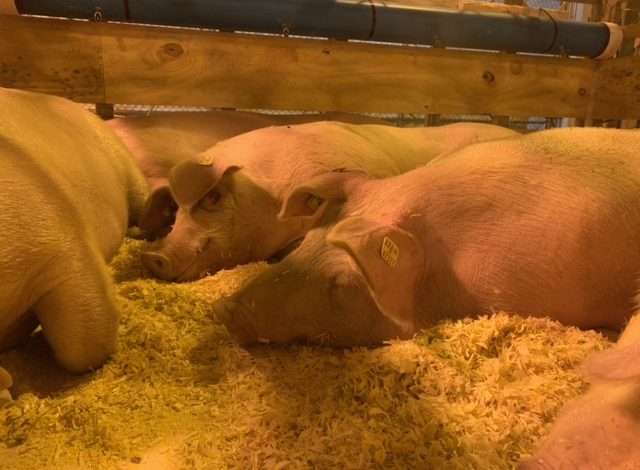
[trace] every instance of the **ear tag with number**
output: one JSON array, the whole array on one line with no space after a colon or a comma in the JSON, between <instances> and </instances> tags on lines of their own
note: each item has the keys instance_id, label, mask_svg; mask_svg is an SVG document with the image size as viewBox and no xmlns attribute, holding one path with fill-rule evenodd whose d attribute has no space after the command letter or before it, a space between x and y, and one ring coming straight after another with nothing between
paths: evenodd
<instances>
[{"instance_id":1,"label":"ear tag with number","mask_svg":"<svg viewBox=\"0 0 640 470\"><path fill-rule=\"evenodd\" d=\"M212 165L213 161L213 157L208 155L203 155L199 158L198 163L200 165L207 166Z\"/></svg>"},{"instance_id":2,"label":"ear tag with number","mask_svg":"<svg viewBox=\"0 0 640 470\"><path fill-rule=\"evenodd\" d=\"M398 245L389 238L388 237L384 237L380 251L381 256L390 267L395 267L400 250Z\"/></svg>"}]
</instances>

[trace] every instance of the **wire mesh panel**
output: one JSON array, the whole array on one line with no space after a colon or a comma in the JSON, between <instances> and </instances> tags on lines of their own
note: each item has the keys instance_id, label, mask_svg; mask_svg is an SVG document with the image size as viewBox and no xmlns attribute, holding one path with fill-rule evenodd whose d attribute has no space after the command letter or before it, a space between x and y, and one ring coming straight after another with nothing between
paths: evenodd
<instances>
[{"instance_id":1,"label":"wire mesh panel","mask_svg":"<svg viewBox=\"0 0 640 470\"><path fill-rule=\"evenodd\" d=\"M563 2L558 0L527 0L526 5L532 8L557 9L561 9Z\"/></svg>"}]
</instances>

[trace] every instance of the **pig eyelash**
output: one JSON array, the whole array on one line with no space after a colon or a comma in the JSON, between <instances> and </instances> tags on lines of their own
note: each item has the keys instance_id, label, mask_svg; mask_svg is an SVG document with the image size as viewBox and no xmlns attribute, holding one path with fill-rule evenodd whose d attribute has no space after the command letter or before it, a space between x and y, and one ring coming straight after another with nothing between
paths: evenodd
<instances>
[{"instance_id":1,"label":"pig eyelash","mask_svg":"<svg viewBox=\"0 0 640 470\"><path fill-rule=\"evenodd\" d=\"M215 209L216 204L218 203L221 198L221 194L218 191L212 190L203 197L199 202L198 207L206 211L211 212Z\"/></svg>"}]
</instances>

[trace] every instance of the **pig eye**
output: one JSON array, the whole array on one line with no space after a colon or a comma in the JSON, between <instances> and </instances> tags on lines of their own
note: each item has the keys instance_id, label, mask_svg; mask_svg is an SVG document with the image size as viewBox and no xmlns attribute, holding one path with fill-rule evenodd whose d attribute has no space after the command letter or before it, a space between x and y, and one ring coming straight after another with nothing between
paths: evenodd
<instances>
[{"instance_id":1,"label":"pig eye","mask_svg":"<svg viewBox=\"0 0 640 470\"><path fill-rule=\"evenodd\" d=\"M307 199L306 203L309 208L310 209L314 212L316 212L324 200L314 195L310 195Z\"/></svg>"},{"instance_id":2,"label":"pig eye","mask_svg":"<svg viewBox=\"0 0 640 470\"><path fill-rule=\"evenodd\" d=\"M215 190L212 190L199 201L198 207L202 209L210 212L214 210L217 203L220 200L221 196L219 192Z\"/></svg>"}]
</instances>

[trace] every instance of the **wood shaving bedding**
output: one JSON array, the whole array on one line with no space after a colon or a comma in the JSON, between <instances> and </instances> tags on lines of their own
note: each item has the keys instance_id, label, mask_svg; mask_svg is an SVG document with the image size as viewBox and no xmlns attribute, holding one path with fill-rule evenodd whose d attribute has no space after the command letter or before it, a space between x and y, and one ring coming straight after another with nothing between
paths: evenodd
<instances>
[{"instance_id":1,"label":"wood shaving bedding","mask_svg":"<svg viewBox=\"0 0 640 470\"><path fill-rule=\"evenodd\" d=\"M210 301L232 292L267 266L263 263L248 264L187 284L166 283L150 278L138 259L147 242L128 238L111 265L122 309L118 353L98 371L77 377L59 369L39 334L22 348L0 354L0 365L12 373L14 402L0 409L0 470L85 468L100 469L359 469L368 468L475 469L511 469L521 457L532 453L563 404L587 388L573 368L589 354L611 344L598 333L565 327L551 320L511 317L501 313L477 319L442 323L407 341L392 341L382 348L339 350L299 345L285 347L262 345L245 349L237 346L209 309Z\"/></svg>"}]
</instances>

